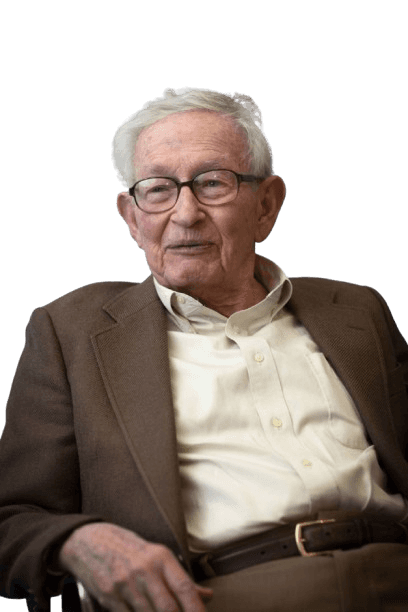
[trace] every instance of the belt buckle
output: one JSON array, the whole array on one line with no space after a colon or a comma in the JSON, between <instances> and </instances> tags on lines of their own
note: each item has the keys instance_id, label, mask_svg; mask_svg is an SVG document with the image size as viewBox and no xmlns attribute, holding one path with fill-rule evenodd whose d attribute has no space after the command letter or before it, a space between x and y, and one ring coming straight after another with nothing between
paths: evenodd
<instances>
[{"instance_id":1,"label":"belt buckle","mask_svg":"<svg viewBox=\"0 0 408 612\"><path fill-rule=\"evenodd\" d=\"M301 556L306 557L311 557L329 554L334 551L326 551L308 552L306 549L304 544L306 540L303 536L303 529L308 526L313 525L329 523L335 522L335 519L320 519L317 520L306 522L297 523L295 529L295 542Z\"/></svg>"}]
</instances>

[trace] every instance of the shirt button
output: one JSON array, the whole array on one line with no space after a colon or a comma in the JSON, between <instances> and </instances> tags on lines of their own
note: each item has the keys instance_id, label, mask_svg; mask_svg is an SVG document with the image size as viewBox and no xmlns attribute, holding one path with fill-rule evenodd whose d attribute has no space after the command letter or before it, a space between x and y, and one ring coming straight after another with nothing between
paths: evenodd
<instances>
[{"instance_id":1,"label":"shirt button","mask_svg":"<svg viewBox=\"0 0 408 612\"><path fill-rule=\"evenodd\" d=\"M312 466L312 462L310 460L306 459L305 458L302 462L303 466L306 467L310 467Z\"/></svg>"},{"instance_id":2,"label":"shirt button","mask_svg":"<svg viewBox=\"0 0 408 612\"><path fill-rule=\"evenodd\" d=\"M185 297L182 295L177 295L177 300L180 304L184 304L185 302Z\"/></svg>"},{"instance_id":3,"label":"shirt button","mask_svg":"<svg viewBox=\"0 0 408 612\"><path fill-rule=\"evenodd\" d=\"M282 420L278 418L273 418L272 421L273 426L276 428L280 428L282 425Z\"/></svg>"},{"instance_id":4,"label":"shirt button","mask_svg":"<svg viewBox=\"0 0 408 612\"><path fill-rule=\"evenodd\" d=\"M255 361L259 363L261 363L264 359L264 355L261 353L256 353L254 356Z\"/></svg>"}]
</instances>

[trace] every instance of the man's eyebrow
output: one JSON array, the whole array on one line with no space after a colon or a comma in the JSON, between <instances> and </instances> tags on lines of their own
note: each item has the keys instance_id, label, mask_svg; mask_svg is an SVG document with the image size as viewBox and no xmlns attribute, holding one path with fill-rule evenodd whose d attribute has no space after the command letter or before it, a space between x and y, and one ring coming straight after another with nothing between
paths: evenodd
<instances>
[{"instance_id":1,"label":"man's eyebrow","mask_svg":"<svg viewBox=\"0 0 408 612\"><path fill-rule=\"evenodd\" d=\"M225 160L215 159L198 164L191 172L191 176L196 176L196 175L209 170L225 169ZM157 176L167 176L171 178L176 178L174 172L169 169L171 167L160 164L156 164L149 167L146 174L146 178Z\"/></svg>"}]
</instances>

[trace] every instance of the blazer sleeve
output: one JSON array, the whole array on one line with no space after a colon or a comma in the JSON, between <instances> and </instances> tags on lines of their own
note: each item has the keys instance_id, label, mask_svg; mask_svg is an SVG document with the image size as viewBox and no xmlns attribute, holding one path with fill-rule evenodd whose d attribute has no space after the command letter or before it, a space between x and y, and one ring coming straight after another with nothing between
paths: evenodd
<instances>
[{"instance_id":1,"label":"blazer sleeve","mask_svg":"<svg viewBox=\"0 0 408 612\"><path fill-rule=\"evenodd\" d=\"M37 309L33 314L26 331L26 343L14 379L6 412L6 424L0 443L0 596L12 598L24 598L35 603L32 609L49 610L49 597L61 593L65 576L52 568L52 555L73 530L86 523L103 520L103 517L81 514L81 496L79 466L72 413L70 388L60 346L50 317L45 309Z\"/></svg>"},{"instance_id":2,"label":"blazer sleeve","mask_svg":"<svg viewBox=\"0 0 408 612\"><path fill-rule=\"evenodd\" d=\"M387 369L388 388L387 389L395 434L398 445L405 460L405 464L397 471L392 479L395 481L397 489L407 497L408 493L407 475L408 455L408 347L407 343L401 334L383 297L375 289L367 288L376 299L377 311L373 319L382 342L383 353Z\"/></svg>"}]
</instances>

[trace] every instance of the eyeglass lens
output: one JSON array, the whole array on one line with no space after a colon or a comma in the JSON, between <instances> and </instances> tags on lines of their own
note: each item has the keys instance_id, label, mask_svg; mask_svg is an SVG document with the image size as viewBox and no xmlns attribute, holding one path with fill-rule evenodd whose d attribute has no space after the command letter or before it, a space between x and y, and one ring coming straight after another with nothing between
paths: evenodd
<instances>
[{"instance_id":1,"label":"eyeglass lens","mask_svg":"<svg viewBox=\"0 0 408 612\"><path fill-rule=\"evenodd\" d=\"M194 194L201 203L208 205L219 205L228 202L236 197L238 188L238 182L234 173L223 170L219 171L218 170L203 173L194 178L192 185ZM174 205L177 199L178 189L177 184L173 179L158 177L141 180L135 187L135 194L137 202L140 208L150 211L157 210L164 210Z\"/></svg>"}]
</instances>

